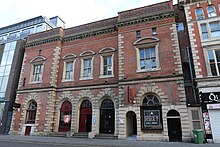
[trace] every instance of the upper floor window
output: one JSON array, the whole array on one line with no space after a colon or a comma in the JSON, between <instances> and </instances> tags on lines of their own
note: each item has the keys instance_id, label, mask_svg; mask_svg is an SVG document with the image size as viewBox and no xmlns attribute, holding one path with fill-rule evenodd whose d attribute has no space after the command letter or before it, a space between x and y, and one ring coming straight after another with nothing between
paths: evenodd
<instances>
[{"instance_id":1,"label":"upper floor window","mask_svg":"<svg viewBox=\"0 0 220 147\"><path fill-rule=\"evenodd\" d=\"M104 48L99 51L100 57L101 57L100 70L100 78L114 77L112 76L114 76L113 69L113 65L114 61L113 63L115 49L111 47L106 47L108 48Z\"/></svg>"},{"instance_id":2,"label":"upper floor window","mask_svg":"<svg viewBox=\"0 0 220 147\"><path fill-rule=\"evenodd\" d=\"M64 62L63 77L63 81L72 81L74 78L74 68L76 55L72 54L69 54L63 57Z\"/></svg>"},{"instance_id":3,"label":"upper floor window","mask_svg":"<svg viewBox=\"0 0 220 147\"><path fill-rule=\"evenodd\" d=\"M217 16L215 9L216 8L212 5L208 6L207 9L208 17L213 17Z\"/></svg>"},{"instance_id":4,"label":"upper floor window","mask_svg":"<svg viewBox=\"0 0 220 147\"><path fill-rule=\"evenodd\" d=\"M150 47L139 49L140 61L140 69L144 69L147 70L157 68L156 53L154 45L153 47Z\"/></svg>"},{"instance_id":5,"label":"upper floor window","mask_svg":"<svg viewBox=\"0 0 220 147\"><path fill-rule=\"evenodd\" d=\"M203 9L201 8L197 8L196 11L195 10L197 20L201 20L205 18L204 15Z\"/></svg>"},{"instance_id":6,"label":"upper floor window","mask_svg":"<svg viewBox=\"0 0 220 147\"><path fill-rule=\"evenodd\" d=\"M142 31L138 30L136 32L136 36L137 40L139 38L141 38L141 32Z\"/></svg>"},{"instance_id":7,"label":"upper floor window","mask_svg":"<svg viewBox=\"0 0 220 147\"><path fill-rule=\"evenodd\" d=\"M155 37L146 37L142 39L140 39L134 43L135 45L137 56L137 71L150 71L159 69L159 65L158 50L158 45L159 39Z\"/></svg>"},{"instance_id":8,"label":"upper floor window","mask_svg":"<svg viewBox=\"0 0 220 147\"><path fill-rule=\"evenodd\" d=\"M43 64L36 64L38 65L33 65L33 77L32 81L35 82L43 81L42 80L42 72L43 68L42 70Z\"/></svg>"},{"instance_id":9,"label":"upper floor window","mask_svg":"<svg viewBox=\"0 0 220 147\"><path fill-rule=\"evenodd\" d=\"M216 76L220 76L220 49L216 50L208 50L208 60L211 72L211 75Z\"/></svg>"},{"instance_id":10,"label":"upper floor window","mask_svg":"<svg viewBox=\"0 0 220 147\"><path fill-rule=\"evenodd\" d=\"M200 25L201 27L201 35L203 40L212 39L220 37L220 23L219 21L215 21L215 22L204 23Z\"/></svg>"},{"instance_id":11,"label":"upper floor window","mask_svg":"<svg viewBox=\"0 0 220 147\"><path fill-rule=\"evenodd\" d=\"M177 31L183 31L184 29L184 24L181 22L176 24Z\"/></svg>"},{"instance_id":12,"label":"upper floor window","mask_svg":"<svg viewBox=\"0 0 220 147\"><path fill-rule=\"evenodd\" d=\"M156 28L152 28L152 35L156 35L157 33L157 32Z\"/></svg>"},{"instance_id":13,"label":"upper floor window","mask_svg":"<svg viewBox=\"0 0 220 147\"><path fill-rule=\"evenodd\" d=\"M92 59L84 59L83 62L83 76L84 78L91 77L92 73Z\"/></svg>"},{"instance_id":14,"label":"upper floor window","mask_svg":"<svg viewBox=\"0 0 220 147\"><path fill-rule=\"evenodd\" d=\"M37 103L35 101L31 101L29 104L26 115L26 123L29 124L34 124L35 122L37 107Z\"/></svg>"},{"instance_id":15,"label":"upper floor window","mask_svg":"<svg viewBox=\"0 0 220 147\"><path fill-rule=\"evenodd\" d=\"M31 73L30 78L30 82L35 83L42 82L42 78L43 72L44 62L46 59L46 58L40 55L36 57L37 58L32 59L31 63L32 63Z\"/></svg>"},{"instance_id":16,"label":"upper floor window","mask_svg":"<svg viewBox=\"0 0 220 147\"><path fill-rule=\"evenodd\" d=\"M80 54L81 60L81 78L80 78L81 80L92 79L93 77L93 61L94 57L93 56L95 53L93 51L89 50L90 51L86 51Z\"/></svg>"}]
</instances>

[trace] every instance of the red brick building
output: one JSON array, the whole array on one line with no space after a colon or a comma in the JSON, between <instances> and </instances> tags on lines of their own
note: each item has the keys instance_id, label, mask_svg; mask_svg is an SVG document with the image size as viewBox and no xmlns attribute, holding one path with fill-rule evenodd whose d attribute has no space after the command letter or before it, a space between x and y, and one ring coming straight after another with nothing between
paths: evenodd
<instances>
[{"instance_id":1,"label":"red brick building","mask_svg":"<svg viewBox=\"0 0 220 147\"><path fill-rule=\"evenodd\" d=\"M206 139L213 139L214 142L220 142L220 110L219 112L220 106L220 77L220 67L219 65L220 57L220 0L181 0L180 2L184 8L189 32L190 43L195 71L195 82L196 80L198 90L200 94L201 106L193 107L189 108L189 117L192 122L191 129L204 129Z\"/></svg>"},{"instance_id":2,"label":"red brick building","mask_svg":"<svg viewBox=\"0 0 220 147\"><path fill-rule=\"evenodd\" d=\"M121 12L119 12L117 17L107 19L67 29L60 28L36 34L29 37L25 46L25 52L20 82L18 90L16 103L21 104L21 108L14 112L11 133L26 135L46 135L54 133L69 131L75 135L82 133L88 133L89 138L99 137L105 134L111 135L123 140L133 135L138 140L154 140L175 141L190 140L190 132L183 78L182 66L175 17L175 11L171 1L161 3Z\"/></svg>"}]
</instances>

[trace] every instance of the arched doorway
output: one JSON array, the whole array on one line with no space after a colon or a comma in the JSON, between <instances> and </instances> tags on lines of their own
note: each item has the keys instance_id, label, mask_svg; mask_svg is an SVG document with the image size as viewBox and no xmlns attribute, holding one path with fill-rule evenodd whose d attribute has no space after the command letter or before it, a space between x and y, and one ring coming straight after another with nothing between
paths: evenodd
<instances>
[{"instance_id":1,"label":"arched doorway","mask_svg":"<svg viewBox=\"0 0 220 147\"><path fill-rule=\"evenodd\" d=\"M33 100L32 99L29 103L28 109L26 110L27 114L26 112L26 118L25 123L28 124L35 124L36 115L37 107L37 103ZM31 126L29 125L27 125L25 129L25 135L30 135L31 131Z\"/></svg>"},{"instance_id":2,"label":"arched doorway","mask_svg":"<svg viewBox=\"0 0 220 147\"><path fill-rule=\"evenodd\" d=\"M133 111L129 111L126 115L126 128L127 134L126 132L127 136L129 136L137 135L137 122L136 115Z\"/></svg>"},{"instance_id":3,"label":"arched doorway","mask_svg":"<svg viewBox=\"0 0 220 147\"><path fill-rule=\"evenodd\" d=\"M182 141L182 133L181 124L180 115L178 111L174 110L170 110L167 114L168 131L169 141L173 142L178 141Z\"/></svg>"},{"instance_id":4,"label":"arched doorway","mask_svg":"<svg viewBox=\"0 0 220 147\"><path fill-rule=\"evenodd\" d=\"M79 132L91 132L92 120L92 105L90 101L89 100L85 100L81 103L80 112L79 128Z\"/></svg>"},{"instance_id":5,"label":"arched doorway","mask_svg":"<svg viewBox=\"0 0 220 147\"><path fill-rule=\"evenodd\" d=\"M67 101L64 101L61 106L60 111L60 116L59 127L58 131L61 132L65 132L70 131L71 127L71 118L72 110L72 106L71 102Z\"/></svg>"},{"instance_id":6,"label":"arched doorway","mask_svg":"<svg viewBox=\"0 0 220 147\"><path fill-rule=\"evenodd\" d=\"M110 99L106 99L102 101L100 111L100 133L103 133L114 134L115 114L114 104L112 100Z\"/></svg>"}]
</instances>

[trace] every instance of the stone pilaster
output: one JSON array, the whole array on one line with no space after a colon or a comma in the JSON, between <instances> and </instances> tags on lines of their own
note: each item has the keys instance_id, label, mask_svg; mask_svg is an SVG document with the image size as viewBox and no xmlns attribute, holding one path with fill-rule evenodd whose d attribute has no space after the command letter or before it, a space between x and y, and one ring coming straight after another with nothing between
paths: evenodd
<instances>
[{"instance_id":1,"label":"stone pilaster","mask_svg":"<svg viewBox=\"0 0 220 147\"><path fill-rule=\"evenodd\" d=\"M56 47L54 50L53 58L54 56L52 66L51 79L51 83L50 81L51 86L56 86L57 82L58 70L59 64L58 66L59 62L60 56L59 57L61 49L60 47Z\"/></svg>"},{"instance_id":2,"label":"stone pilaster","mask_svg":"<svg viewBox=\"0 0 220 147\"><path fill-rule=\"evenodd\" d=\"M176 54L172 57L175 59L174 65L176 65L175 73L176 72L178 74L183 74L182 67L180 52L178 37L176 26L176 24L172 24L172 27L170 28L171 30L171 35L172 39L170 40L172 41L173 53Z\"/></svg>"},{"instance_id":3,"label":"stone pilaster","mask_svg":"<svg viewBox=\"0 0 220 147\"><path fill-rule=\"evenodd\" d=\"M18 89L22 86L23 82L23 76L25 63L27 55L26 52L24 54L22 66L19 80Z\"/></svg>"},{"instance_id":4,"label":"stone pilaster","mask_svg":"<svg viewBox=\"0 0 220 147\"><path fill-rule=\"evenodd\" d=\"M122 34L118 34L118 53L119 51L118 56L118 65L119 75L119 79L123 79L124 77L124 43L123 39L124 41L124 36Z\"/></svg>"}]
</instances>

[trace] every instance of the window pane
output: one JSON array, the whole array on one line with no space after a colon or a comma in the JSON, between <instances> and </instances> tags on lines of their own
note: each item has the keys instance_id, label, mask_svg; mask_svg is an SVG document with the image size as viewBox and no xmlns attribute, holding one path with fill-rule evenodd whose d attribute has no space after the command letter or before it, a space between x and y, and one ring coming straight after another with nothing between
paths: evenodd
<instances>
[{"instance_id":1,"label":"window pane","mask_svg":"<svg viewBox=\"0 0 220 147\"><path fill-rule=\"evenodd\" d=\"M199 115L198 110L194 110L190 111L192 112L192 120L199 120Z\"/></svg>"},{"instance_id":2,"label":"window pane","mask_svg":"<svg viewBox=\"0 0 220 147\"><path fill-rule=\"evenodd\" d=\"M150 49L145 49L145 56L146 58L150 58Z\"/></svg>"},{"instance_id":3,"label":"window pane","mask_svg":"<svg viewBox=\"0 0 220 147\"><path fill-rule=\"evenodd\" d=\"M112 56L109 56L108 59L108 65L112 65Z\"/></svg>"},{"instance_id":4,"label":"window pane","mask_svg":"<svg viewBox=\"0 0 220 147\"><path fill-rule=\"evenodd\" d=\"M204 16L203 9L200 8L196 10L196 14L197 20L205 19L204 18Z\"/></svg>"},{"instance_id":5,"label":"window pane","mask_svg":"<svg viewBox=\"0 0 220 147\"><path fill-rule=\"evenodd\" d=\"M208 17L215 17L216 16L216 12L215 11L214 6L208 6L207 10L208 12Z\"/></svg>"},{"instance_id":6,"label":"window pane","mask_svg":"<svg viewBox=\"0 0 220 147\"><path fill-rule=\"evenodd\" d=\"M6 43L5 46L4 51L6 51L10 50L10 43Z\"/></svg>"},{"instance_id":7,"label":"window pane","mask_svg":"<svg viewBox=\"0 0 220 147\"><path fill-rule=\"evenodd\" d=\"M8 76L5 76L4 78L3 76L2 83L1 87L0 92L5 92L7 87L8 80Z\"/></svg>"},{"instance_id":8,"label":"window pane","mask_svg":"<svg viewBox=\"0 0 220 147\"><path fill-rule=\"evenodd\" d=\"M211 71L213 76L217 76L217 73L215 64L210 64Z\"/></svg>"},{"instance_id":9,"label":"window pane","mask_svg":"<svg viewBox=\"0 0 220 147\"><path fill-rule=\"evenodd\" d=\"M107 65L107 57L104 57L104 65Z\"/></svg>"},{"instance_id":10,"label":"window pane","mask_svg":"<svg viewBox=\"0 0 220 147\"><path fill-rule=\"evenodd\" d=\"M149 58L147 61L146 59L146 69L150 69L151 67L151 62Z\"/></svg>"},{"instance_id":11,"label":"window pane","mask_svg":"<svg viewBox=\"0 0 220 147\"><path fill-rule=\"evenodd\" d=\"M156 62L156 58L155 58L153 59L152 60L152 68L156 68L157 67Z\"/></svg>"},{"instance_id":12,"label":"window pane","mask_svg":"<svg viewBox=\"0 0 220 147\"><path fill-rule=\"evenodd\" d=\"M0 91L0 100L4 99L5 95L5 93L1 93ZM1 114L1 113L0 112L0 114Z\"/></svg>"},{"instance_id":13,"label":"window pane","mask_svg":"<svg viewBox=\"0 0 220 147\"><path fill-rule=\"evenodd\" d=\"M3 52L3 54L1 62L1 66L6 65L9 52L7 51L8 52Z\"/></svg>"},{"instance_id":14,"label":"window pane","mask_svg":"<svg viewBox=\"0 0 220 147\"><path fill-rule=\"evenodd\" d=\"M140 51L140 59L144 59L144 50L142 48Z\"/></svg>"},{"instance_id":15,"label":"window pane","mask_svg":"<svg viewBox=\"0 0 220 147\"><path fill-rule=\"evenodd\" d=\"M3 76L4 75L5 67L6 66L0 66L0 76Z\"/></svg>"},{"instance_id":16,"label":"window pane","mask_svg":"<svg viewBox=\"0 0 220 147\"><path fill-rule=\"evenodd\" d=\"M150 49L151 53L151 58L154 57L156 57L155 50L155 48L152 48Z\"/></svg>"},{"instance_id":17,"label":"window pane","mask_svg":"<svg viewBox=\"0 0 220 147\"><path fill-rule=\"evenodd\" d=\"M208 33L206 24L202 24L201 26L202 34L202 38L204 39L208 39Z\"/></svg>"},{"instance_id":18,"label":"window pane","mask_svg":"<svg viewBox=\"0 0 220 147\"><path fill-rule=\"evenodd\" d=\"M10 45L10 50L14 50L16 46L17 41L13 41L15 42L11 42Z\"/></svg>"},{"instance_id":19,"label":"window pane","mask_svg":"<svg viewBox=\"0 0 220 147\"><path fill-rule=\"evenodd\" d=\"M104 66L103 71L103 75L107 75L107 66Z\"/></svg>"},{"instance_id":20,"label":"window pane","mask_svg":"<svg viewBox=\"0 0 220 147\"><path fill-rule=\"evenodd\" d=\"M208 51L209 62L212 63L216 62L214 61L214 57L213 50L209 50L211 51Z\"/></svg>"},{"instance_id":21,"label":"window pane","mask_svg":"<svg viewBox=\"0 0 220 147\"><path fill-rule=\"evenodd\" d=\"M88 71L88 77L92 76L91 75L91 68L89 68Z\"/></svg>"},{"instance_id":22,"label":"window pane","mask_svg":"<svg viewBox=\"0 0 220 147\"><path fill-rule=\"evenodd\" d=\"M12 51L9 51L7 62L6 64L9 65L7 64L12 64L13 59L14 55L14 50L10 50Z\"/></svg>"},{"instance_id":23,"label":"window pane","mask_svg":"<svg viewBox=\"0 0 220 147\"><path fill-rule=\"evenodd\" d=\"M140 67L141 69L145 69L145 60L140 60Z\"/></svg>"},{"instance_id":24,"label":"window pane","mask_svg":"<svg viewBox=\"0 0 220 147\"><path fill-rule=\"evenodd\" d=\"M211 24L210 22L211 33L211 37L214 38L220 37L220 29L219 22L212 22Z\"/></svg>"},{"instance_id":25,"label":"window pane","mask_svg":"<svg viewBox=\"0 0 220 147\"><path fill-rule=\"evenodd\" d=\"M216 55L217 62L220 62L220 50L216 50L218 51L215 51L215 55Z\"/></svg>"},{"instance_id":26,"label":"window pane","mask_svg":"<svg viewBox=\"0 0 220 147\"><path fill-rule=\"evenodd\" d=\"M4 75L9 75L10 74L11 66L11 65L7 66L6 66Z\"/></svg>"},{"instance_id":27,"label":"window pane","mask_svg":"<svg viewBox=\"0 0 220 147\"><path fill-rule=\"evenodd\" d=\"M198 121L193 121L193 128L196 129L201 129L200 124L200 122Z\"/></svg>"}]
</instances>

